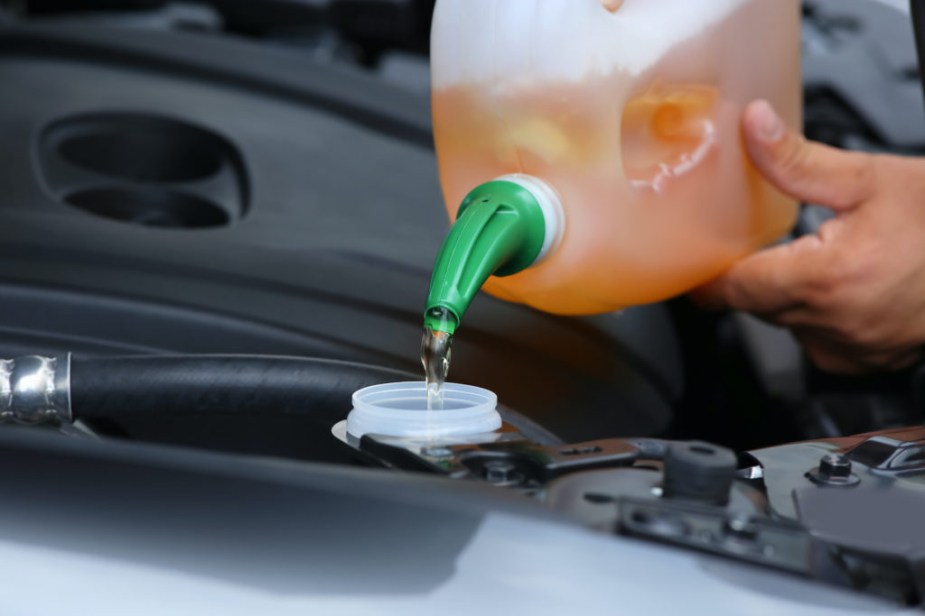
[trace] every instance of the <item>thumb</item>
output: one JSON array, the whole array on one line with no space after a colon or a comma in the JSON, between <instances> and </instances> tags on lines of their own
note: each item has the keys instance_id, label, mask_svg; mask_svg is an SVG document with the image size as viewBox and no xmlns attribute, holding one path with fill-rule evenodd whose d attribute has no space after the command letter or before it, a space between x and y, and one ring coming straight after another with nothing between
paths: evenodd
<instances>
[{"instance_id":1,"label":"thumb","mask_svg":"<svg viewBox=\"0 0 925 616\"><path fill-rule=\"evenodd\" d=\"M805 292L825 271L826 260L822 258L825 246L818 236L805 236L793 242L760 251L736 263L723 275L695 291L692 296L695 302L705 309L729 308L751 312L761 315L770 315L800 307Z\"/></svg>"},{"instance_id":2,"label":"thumb","mask_svg":"<svg viewBox=\"0 0 925 616\"><path fill-rule=\"evenodd\" d=\"M747 151L756 167L766 179L781 191L800 201L821 205L837 211L847 211L870 198L874 190L874 157L867 154L844 151L806 140L799 134L789 129L766 100L752 102L746 109L743 118L743 130Z\"/></svg>"}]
</instances>

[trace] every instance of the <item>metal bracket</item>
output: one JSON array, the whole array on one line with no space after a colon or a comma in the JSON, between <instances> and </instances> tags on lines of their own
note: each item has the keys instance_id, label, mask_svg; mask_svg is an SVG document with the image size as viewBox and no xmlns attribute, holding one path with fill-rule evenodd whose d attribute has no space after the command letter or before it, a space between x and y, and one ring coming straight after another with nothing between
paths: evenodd
<instances>
[{"instance_id":1,"label":"metal bracket","mask_svg":"<svg viewBox=\"0 0 925 616\"><path fill-rule=\"evenodd\" d=\"M456 478L482 479L499 486L530 488L539 487L560 476L574 472L631 465L640 455L640 448L636 443L618 439L610 439L563 446L544 446L531 442L506 423L499 432L469 437L465 442L453 441L421 441L376 435L365 435L358 441L345 436L335 425L333 432L367 459L385 467L430 472Z\"/></svg>"}]
</instances>

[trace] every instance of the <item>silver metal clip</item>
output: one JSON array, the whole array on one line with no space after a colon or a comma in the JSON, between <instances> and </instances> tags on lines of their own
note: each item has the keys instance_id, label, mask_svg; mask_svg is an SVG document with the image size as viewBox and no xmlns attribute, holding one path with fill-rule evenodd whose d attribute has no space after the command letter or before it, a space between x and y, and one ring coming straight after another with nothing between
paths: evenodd
<instances>
[{"instance_id":1,"label":"silver metal clip","mask_svg":"<svg viewBox=\"0 0 925 616\"><path fill-rule=\"evenodd\" d=\"M28 356L7 360L0 360L0 421L35 425L40 424L73 423L70 390L70 354L64 356L54 357Z\"/></svg>"}]
</instances>

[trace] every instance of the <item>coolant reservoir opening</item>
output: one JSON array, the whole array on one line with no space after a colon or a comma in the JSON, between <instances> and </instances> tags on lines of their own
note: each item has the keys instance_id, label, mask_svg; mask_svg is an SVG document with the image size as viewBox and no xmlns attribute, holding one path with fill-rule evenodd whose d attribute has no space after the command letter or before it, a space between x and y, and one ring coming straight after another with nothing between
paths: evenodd
<instances>
[{"instance_id":1,"label":"coolant reservoir opening","mask_svg":"<svg viewBox=\"0 0 925 616\"><path fill-rule=\"evenodd\" d=\"M353 409L347 418L347 431L350 436L357 438L370 434L416 439L430 439L444 437L459 437L493 432L501 427L502 421L497 409L497 396L491 391L477 387L454 383L445 383L443 410L427 410L427 394L426 385L422 380L378 385L359 390L353 394Z\"/></svg>"}]
</instances>

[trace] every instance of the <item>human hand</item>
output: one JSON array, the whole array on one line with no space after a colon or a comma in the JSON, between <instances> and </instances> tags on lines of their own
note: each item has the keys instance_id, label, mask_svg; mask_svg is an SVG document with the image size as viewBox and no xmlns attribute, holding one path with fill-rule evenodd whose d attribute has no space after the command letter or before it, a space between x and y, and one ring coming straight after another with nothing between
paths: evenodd
<instances>
[{"instance_id":1,"label":"human hand","mask_svg":"<svg viewBox=\"0 0 925 616\"><path fill-rule=\"evenodd\" d=\"M622 5L624 0L600 0L602 6L611 12L617 11Z\"/></svg>"},{"instance_id":2,"label":"human hand","mask_svg":"<svg viewBox=\"0 0 925 616\"><path fill-rule=\"evenodd\" d=\"M697 301L709 307L725 307L752 312L768 321L791 328L812 361L823 371L848 374L900 369L916 362L925 339L925 159L847 152L810 142L786 128L768 103L758 100L747 107L742 122L747 151L759 171L774 185L794 198L831 208L837 216L823 224L815 235L802 237L791 243L763 250L735 264L729 271L694 295Z\"/></svg>"}]
</instances>

